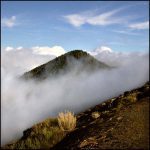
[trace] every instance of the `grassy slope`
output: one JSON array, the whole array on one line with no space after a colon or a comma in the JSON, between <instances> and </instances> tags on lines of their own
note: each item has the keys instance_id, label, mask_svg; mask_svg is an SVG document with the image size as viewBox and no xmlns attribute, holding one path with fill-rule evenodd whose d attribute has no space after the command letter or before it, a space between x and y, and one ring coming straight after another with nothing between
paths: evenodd
<instances>
[{"instance_id":1,"label":"grassy slope","mask_svg":"<svg viewBox=\"0 0 150 150\"><path fill-rule=\"evenodd\" d=\"M36 149L44 148L61 149L119 149L128 148L149 149L149 82L140 88L127 92L120 96L106 101L84 112L77 115L77 128L73 132L69 133L65 133L62 131L60 129L56 118L50 118L41 123L40 123L25 131L23 137L15 143L7 145L3 148L10 149L31 149L29 148ZM98 112L100 115L100 117L96 119L92 117L92 112Z\"/></svg>"},{"instance_id":2,"label":"grassy slope","mask_svg":"<svg viewBox=\"0 0 150 150\"><path fill-rule=\"evenodd\" d=\"M4 146L4 149L40 149L44 148L45 149L53 147L54 145L64 138L65 134L60 128L59 129L58 123L56 118L49 118L42 122L38 124L37 124L23 132L23 137L19 140L11 144Z\"/></svg>"}]
</instances>

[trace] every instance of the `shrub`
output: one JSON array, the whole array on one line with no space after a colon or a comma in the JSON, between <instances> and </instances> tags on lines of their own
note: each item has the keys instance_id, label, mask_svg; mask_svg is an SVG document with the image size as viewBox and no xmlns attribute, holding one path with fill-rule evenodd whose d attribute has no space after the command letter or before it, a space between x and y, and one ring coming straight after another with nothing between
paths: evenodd
<instances>
[{"instance_id":1,"label":"shrub","mask_svg":"<svg viewBox=\"0 0 150 150\"><path fill-rule=\"evenodd\" d=\"M62 112L58 114L58 123L60 128L64 131L71 131L75 129L76 125L76 118L72 112L67 111L64 113Z\"/></svg>"}]
</instances>

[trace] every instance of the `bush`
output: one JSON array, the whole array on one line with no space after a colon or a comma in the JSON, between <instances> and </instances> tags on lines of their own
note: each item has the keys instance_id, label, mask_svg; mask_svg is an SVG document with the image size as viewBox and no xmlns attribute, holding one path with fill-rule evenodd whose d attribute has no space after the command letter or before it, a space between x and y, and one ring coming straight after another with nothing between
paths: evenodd
<instances>
[{"instance_id":1,"label":"bush","mask_svg":"<svg viewBox=\"0 0 150 150\"><path fill-rule=\"evenodd\" d=\"M64 131L71 131L75 129L76 125L76 118L72 112L67 111L67 112L64 113L62 112L58 114L58 123L60 128Z\"/></svg>"}]
</instances>

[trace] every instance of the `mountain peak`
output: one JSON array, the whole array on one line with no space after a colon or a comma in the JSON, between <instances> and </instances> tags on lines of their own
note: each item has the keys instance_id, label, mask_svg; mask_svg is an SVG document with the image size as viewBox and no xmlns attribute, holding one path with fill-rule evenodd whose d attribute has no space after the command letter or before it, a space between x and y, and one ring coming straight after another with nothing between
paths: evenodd
<instances>
[{"instance_id":1,"label":"mountain peak","mask_svg":"<svg viewBox=\"0 0 150 150\"><path fill-rule=\"evenodd\" d=\"M85 55L88 55L88 53L82 50L74 50L73 51L69 51L69 52L65 54L67 55L71 55L75 56L80 55L81 57Z\"/></svg>"},{"instance_id":2,"label":"mountain peak","mask_svg":"<svg viewBox=\"0 0 150 150\"><path fill-rule=\"evenodd\" d=\"M110 67L102 62L101 62L97 60L92 56L86 52L81 50L73 50L75 51L71 51L54 59L30 71L25 73L22 77L27 79L30 78L39 78L37 79L43 78L41 79L48 78L46 77L56 74L54 75L58 75L60 72L64 72L63 73L74 69L75 68L77 69L78 67L78 72L80 72L86 70L90 70L92 71L98 69L110 68Z\"/></svg>"}]
</instances>

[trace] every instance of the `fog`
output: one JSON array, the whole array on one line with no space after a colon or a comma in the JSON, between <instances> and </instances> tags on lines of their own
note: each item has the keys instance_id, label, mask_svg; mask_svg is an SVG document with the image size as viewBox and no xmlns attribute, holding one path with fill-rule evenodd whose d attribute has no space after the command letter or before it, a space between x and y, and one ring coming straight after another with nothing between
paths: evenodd
<instances>
[{"instance_id":1,"label":"fog","mask_svg":"<svg viewBox=\"0 0 150 150\"><path fill-rule=\"evenodd\" d=\"M77 75L75 70L71 70L69 73L63 74L57 77L53 77L45 80L41 82L29 81L23 81L18 79L17 76L30 69L30 65L37 65L42 64L45 60L45 63L48 59L47 57L37 62L37 56L34 60L33 56L29 58L26 57L30 55L17 55L18 51L14 56L4 53L2 55L2 66L1 70L2 74L1 81L2 81L1 112L1 143L2 145L10 142L22 136L24 130L41 121L49 117L53 117L57 116L58 112L62 111L67 110L77 113L97 104L109 98L117 96L128 90L130 90L141 86L149 80L149 53L136 53L120 54L115 53L110 55L106 55L104 60L101 56L94 56L100 60L101 58L104 62L113 66L117 65L119 67L109 70L101 70L94 72L91 74L83 72Z\"/></svg>"}]
</instances>

